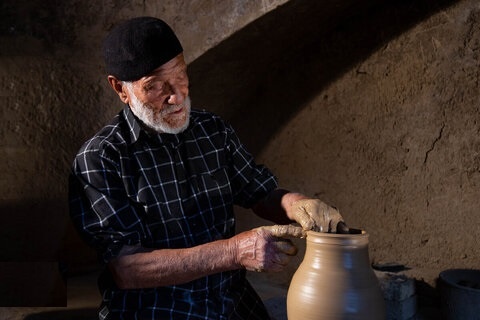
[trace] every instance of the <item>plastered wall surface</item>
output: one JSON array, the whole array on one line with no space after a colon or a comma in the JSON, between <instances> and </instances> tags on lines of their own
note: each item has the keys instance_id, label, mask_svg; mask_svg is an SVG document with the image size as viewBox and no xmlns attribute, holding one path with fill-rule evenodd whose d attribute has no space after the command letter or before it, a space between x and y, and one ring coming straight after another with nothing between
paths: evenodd
<instances>
[{"instance_id":1,"label":"plastered wall surface","mask_svg":"<svg viewBox=\"0 0 480 320\"><path fill-rule=\"evenodd\" d=\"M270 164L276 172L280 172L281 181L293 189L317 196L338 207L350 225L365 229L370 235L371 258L378 263L398 262L414 269L414 275L432 284L439 271L449 268L477 268L480 264L480 241L477 236L480 226L480 83L480 5L476 2L463 1L452 8L443 10L426 19L384 45L370 56L354 65L337 79L320 90L273 138L261 153L260 159Z\"/></svg>"},{"instance_id":2,"label":"plastered wall surface","mask_svg":"<svg viewBox=\"0 0 480 320\"><path fill-rule=\"evenodd\" d=\"M267 18L257 20L255 27L262 36L252 37L243 29L242 41L221 44L215 57L203 56L193 63L192 69L206 78L212 76L221 78L225 88L238 83L245 89L231 90L223 103L230 106L225 113L246 143L258 153L258 160L266 164L276 172L282 186L317 197L339 208L349 224L366 230L370 234L371 260L376 263L398 263L410 268L412 275L434 286L439 272L447 268L477 268L479 263L477 231L480 225L478 215L480 131L479 82L479 4L471 1L434 3L427 2L405 2L392 5L378 3L363 7L354 3L341 9L314 6L296 17L308 26L303 29L294 23L282 27L290 32L273 33L271 27L277 19L284 21L297 10L280 13L271 20ZM239 50L247 58L225 63L215 71L215 61ZM205 93L207 86L192 89L204 101L214 101L215 94ZM333 17L338 11L343 14L336 23L318 24L319 16ZM296 261L278 280L286 283L300 261ZM251 46L268 51L265 55L249 52ZM249 61L262 61L252 67ZM254 72L265 76L250 77ZM235 74L229 78L225 73Z\"/></svg>"},{"instance_id":3,"label":"plastered wall surface","mask_svg":"<svg viewBox=\"0 0 480 320\"><path fill-rule=\"evenodd\" d=\"M67 176L73 156L82 143L121 109L120 101L107 86L99 48L103 36L116 22L128 17L150 14L162 17L174 27L183 43L190 69L193 105L214 110L233 123L242 139L258 158L275 172L282 186L318 197L338 207L350 225L363 228L371 234L371 259L377 262L400 262L417 270L417 276L431 283L440 270L452 267L479 267L478 251L480 160L480 87L479 83L480 39L480 5L474 0L450 1L407 1L400 4L379 5L373 1L360 5L355 1L226 1L165 1L161 3L117 0L104 2L68 1L50 7L39 1L15 1L3 3L0 30L0 96L2 100L0 136L1 176L0 208L4 222L0 228L0 261L27 263L37 261L65 260L78 272L93 264L96 256L77 239L68 221L66 197ZM274 285L286 286L300 260L299 256L284 273L262 275ZM238 208L239 230L267 223ZM57 275L52 275L51 283L56 283ZM301 251L303 242L297 241Z\"/></svg>"}]
</instances>

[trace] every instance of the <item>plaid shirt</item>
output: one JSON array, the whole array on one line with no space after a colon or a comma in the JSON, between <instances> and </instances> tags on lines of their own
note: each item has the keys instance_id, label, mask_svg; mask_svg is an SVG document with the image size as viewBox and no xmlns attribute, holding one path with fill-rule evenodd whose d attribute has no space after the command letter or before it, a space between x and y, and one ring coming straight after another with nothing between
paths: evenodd
<instances>
[{"instance_id":1,"label":"plaid shirt","mask_svg":"<svg viewBox=\"0 0 480 320\"><path fill-rule=\"evenodd\" d=\"M70 211L73 222L87 242L96 248L104 263L117 256L122 247L126 245L148 248L186 248L233 236L235 227L233 204L248 208L278 186L275 177L264 167L256 164L239 140L232 128L218 117L205 111L191 110L190 126L181 134L152 134L142 129L127 105L110 123L82 146L75 159L70 180ZM98 281L103 298L103 307L99 314L101 319L268 319L264 306L245 278L245 270L236 270L207 276L185 284L150 289L120 290L115 285L107 269Z\"/></svg>"}]
</instances>

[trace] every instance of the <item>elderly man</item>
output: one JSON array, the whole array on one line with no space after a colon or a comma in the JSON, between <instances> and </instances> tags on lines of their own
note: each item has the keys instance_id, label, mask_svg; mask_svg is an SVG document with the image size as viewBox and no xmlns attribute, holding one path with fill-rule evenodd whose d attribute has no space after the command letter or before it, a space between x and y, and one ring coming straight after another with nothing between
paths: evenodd
<instances>
[{"instance_id":1,"label":"elderly man","mask_svg":"<svg viewBox=\"0 0 480 320\"><path fill-rule=\"evenodd\" d=\"M318 200L278 188L276 179L268 169L257 164L241 143L232 128L219 117L206 111L190 109L189 82L181 44L169 26L158 18L142 17L129 20L113 29L104 41L104 55L109 83L126 106L112 121L81 147L74 161L70 182L70 205L73 222L87 242L97 250L106 267L99 280L103 301L99 314L99 319L268 319L268 314L259 298L245 278L246 271L280 271L297 251L288 238L304 236L305 230L332 232L348 230L339 212ZM235 234L234 205L250 208L259 216L278 224L259 228Z\"/></svg>"}]
</instances>

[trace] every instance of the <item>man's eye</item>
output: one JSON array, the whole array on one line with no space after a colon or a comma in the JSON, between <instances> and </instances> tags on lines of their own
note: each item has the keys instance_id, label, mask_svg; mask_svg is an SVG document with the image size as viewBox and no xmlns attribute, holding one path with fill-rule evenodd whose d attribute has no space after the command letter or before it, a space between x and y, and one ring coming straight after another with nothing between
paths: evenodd
<instances>
[{"instance_id":1,"label":"man's eye","mask_svg":"<svg viewBox=\"0 0 480 320\"><path fill-rule=\"evenodd\" d=\"M163 90L164 84L164 83L160 81L157 81L144 85L143 89L144 87L145 92L155 91L159 91Z\"/></svg>"}]
</instances>

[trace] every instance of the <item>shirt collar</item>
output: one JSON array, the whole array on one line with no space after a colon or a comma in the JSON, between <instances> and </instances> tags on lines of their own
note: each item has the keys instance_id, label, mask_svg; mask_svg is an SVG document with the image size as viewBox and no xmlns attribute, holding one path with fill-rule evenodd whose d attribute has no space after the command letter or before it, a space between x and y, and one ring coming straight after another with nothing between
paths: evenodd
<instances>
[{"instance_id":1,"label":"shirt collar","mask_svg":"<svg viewBox=\"0 0 480 320\"><path fill-rule=\"evenodd\" d=\"M127 123L129 131L130 139L131 143L135 143L140 137L140 134L143 130L140 124L133 114L130 108L127 103L124 108L123 113Z\"/></svg>"}]
</instances>

